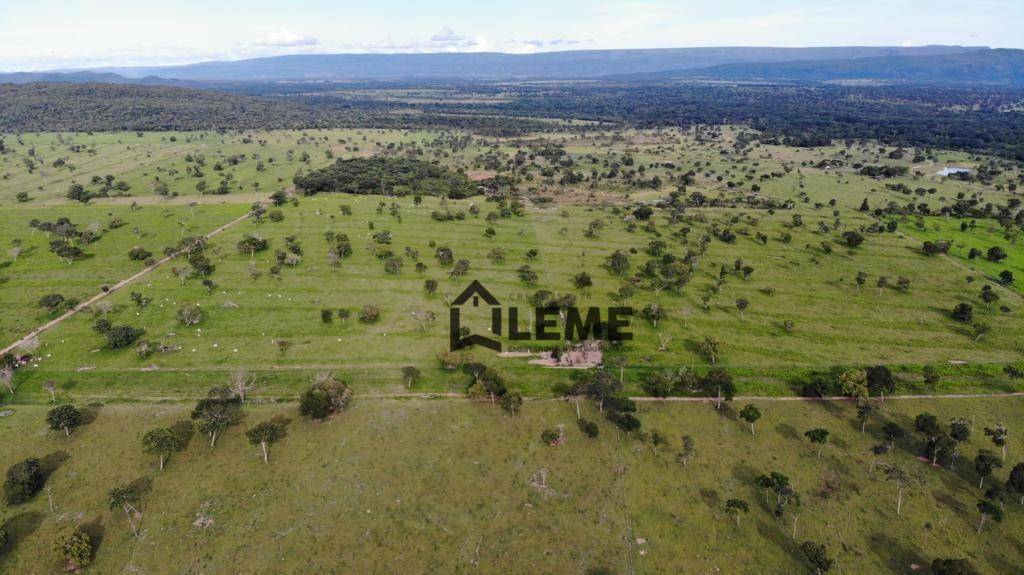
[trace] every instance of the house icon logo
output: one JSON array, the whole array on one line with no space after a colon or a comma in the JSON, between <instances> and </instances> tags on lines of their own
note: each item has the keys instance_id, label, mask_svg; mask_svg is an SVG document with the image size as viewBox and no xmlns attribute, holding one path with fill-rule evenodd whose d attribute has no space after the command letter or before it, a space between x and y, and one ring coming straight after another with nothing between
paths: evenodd
<instances>
[{"instance_id":1,"label":"house icon logo","mask_svg":"<svg viewBox=\"0 0 1024 575\"><path fill-rule=\"evenodd\" d=\"M492 333L500 335L502 326L502 310L499 302L479 281L474 280L452 303L449 309L450 313L450 350L454 351L474 345L480 345L498 352L501 352L501 342L492 338L477 334L472 334L464 337L461 335L460 308L470 302L473 307L479 307L482 300L486 305L491 306Z\"/></svg>"}]
</instances>

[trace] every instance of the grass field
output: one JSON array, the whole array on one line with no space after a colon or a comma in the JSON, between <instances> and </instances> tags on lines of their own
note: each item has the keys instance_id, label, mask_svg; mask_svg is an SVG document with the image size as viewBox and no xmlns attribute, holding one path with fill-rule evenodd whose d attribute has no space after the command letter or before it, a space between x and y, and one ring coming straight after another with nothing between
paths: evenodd
<instances>
[{"instance_id":1,"label":"grass field","mask_svg":"<svg viewBox=\"0 0 1024 575\"><path fill-rule=\"evenodd\" d=\"M708 404L642 404L644 429L662 431L672 443L655 450L649 442L622 436L587 404L582 413L600 422L600 437L588 440L576 428L572 404L530 401L515 419L493 407L456 400L358 400L346 415L317 425L296 417L294 405L246 407L244 422L228 431L213 450L197 435L185 452L172 456L164 472L140 450L139 438L146 430L188 417L181 405L109 405L95 408L94 420L68 438L45 429L43 406L21 406L0 423L5 442L0 467L32 455L50 463L53 513L44 492L28 503L2 511L14 544L0 564L9 573L51 573L58 569L50 547L55 534L71 523L82 523L98 545L93 572L279 573L284 572L451 572L578 573L601 566L617 573L810 573L796 545L803 540L823 541L836 561L835 573L907 573L937 557L967 557L985 573L1012 573L1024 562L1021 507L1011 497L1003 523L990 522L978 535L975 503L981 496L972 464L974 453L988 443L980 429L1002 420L1012 432L1007 466L993 475L1001 480L1021 454L1022 399L888 401L862 436L849 404L759 403L764 414L753 437L730 405L718 413ZM955 416L975 420L973 437L963 446L956 470L933 468L914 459L921 439L902 440L894 453L881 458L921 474L924 482L907 488L901 516L896 516L896 487L877 470L869 476L870 446L879 442L882 420L892 420L912 430L912 417L925 409L944 422ZM753 477L772 470L787 474L802 498L800 507L789 507L781 521L772 518ZM142 501L141 536L135 540L121 512L107 511L106 494L113 486L135 481L148 486ZM268 465L240 431L279 413L293 418L286 438L272 448ZM820 460L801 434L816 425L833 432ZM737 526L723 508L727 498L748 500L751 510ZM540 430L565 424L567 443L553 448L539 441ZM685 467L675 460L684 433L696 441L696 454ZM529 484L544 469L550 491ZM796 543L792 537L794 515L798 515Z\"/></svg>"},{"instance_id":2,"label":"grass field","mask_svg":"<svg viewBox=\"0 0 1024 575\"><path fill-rule=\"evenodd\" d=\"M92 328L96 314L81 314L40 337L35 363L19 372L18 402L45 399L40 383L54 379L66 394L103 398L197 396L238 367L261 373L267 395L293 395L317 370L328 368L387 393L403 389L400 367L412 364L425 373L417 391L462 391L463 377L441 369L436 357L448 346L446 297L459 293L472 278L480 281L502 301L522 306L537 289L576 294L581 304L607 307L623 280L602 266L614 250L631 251L632 273L651 258L644 252L652 240L666 241L668 252L679 257L725 226L738 233L732 244L713 238L681 294L642 290L627 303L639 311L650 302L662 305L668 316L656 326L636 316L630 326L636 337L623 351L630 388L635 393L648 372L662 367L703 369L710 364L696 348L709 335L727 343L719 362L737 377L745 393L788 395L814 370L834 366L892 365L907 390L921 391L920 368L931 364L945 374L938 391L1009 390L1017 388L1002 372L1002 365L1018 360L1024 347L1019 294L996 286L1009 313L980 305L980 282L968 283L956 260L969 243L1004 245L1011 258L985 272L1020 266L1022 248L999 239L984 222L959 242L949 258L922 256L919 245L928 235L907 218L896 233L869 234L861 247L846 248L839 233L875 222L857 208L866 197L873 207L908 200L870 177L812 167L823 158L849 157L878 162L870 148L801 150L770 145L737 158L720 153L736 135L728 129L712 142L673 132L565 136L565 148L581 172L628 155L669 181L675 172L661 162L703 166L690 190L734 200L744 194L720 183L745 173L789 172L762 182L763 197L797 200L792 209L691 208L682 222L670 223L662 212L652 218L654 229L629 231L621 211L626 193L637 199L664 197L671 190L632 189L613 179L589 192L561 188L543 173L546 160L524 169L525 178L539 177L534 194L555 201L530 204L523 215L487 223L483 216L494 207L482 197L449 202L448 210L481 209L463 221L437 222L429 214L442 206L430 197L418 208L407 198L332 195L300 199L298 207L285 205L281 222L245 220L214 239L208 249L217 286L210 295L197 279L178 280L173 261L106 299L114 306L107 319L147 329L146 339L178 350L140 360L131 350L108 351ZM157 254L183 236L205 233L243 213L263 193L287 184L294 172L327 163L324 148L333 148L339 156L389 152L387 146L418 145L442 162L467 170L487 168L495 148L476 138L454 145L452 135L367 130L336 132L277 132L235 135L197 133L24 136L20 145L51 157L73 143L85 146L74 174L17 171L4 183L0 199L30 188L29 182L44 180L37 201L5 203L0 227L5 243L21 242L22 254L2 263L3 293L17 313L5 314L0 323L6 333L21 334L53 316L33 303L48 291L81 299L144 267L126 256L138 244ZM219 158L246 155L242 163L226 168L240 189L227 195L158 198L147 188L157 169L173 191L188 194L185 156L207 155L205 172ZM51 221L63 216L84 228L102 229L102 238L85 247L88 257L69 266L47 250L48 237L26 225L32 219ZM70 177L83 182L114 167L130 187L130 198L99 199L87 206L56 198ZM476 357L494 365L527 394L542 395L566 375L476 350ZM399 274L388 274L370 252L373 232L391 231L396 255L411 247L428 269L418 274L409 256ZM999 201L1007 192L971 184L925 178L941 191L926 198L937 205L965 188ZM352 320L321 323L321 309L358 311L366 303L380 306L383 318L372 326ZM349 234L355 252L336 268L328 265L325 231ZM470 260L469 274L457 281L434 259L432 242ZM971 328L947 317L959 302L970 302L991 332L977 340ZM290 235L303 249L302 263L275 276L268 272ZM250 233L269 239L271 248L254 256L237 252L234 244ZM186 328L175 319L178 307L198 303L205 313L200 324ZM574 290L571 277L584 270L594 278L593 288ZM535 285L519 281L516 270L526 263L539 275ZM413 312L432 312L438 320L421 331L412 317ZM493 263L485 257L495 246L507 251L505 263ZM154 301L143 310L130 303L133 290ZM428 277L440 281L437 295L427 296L421 287ZM737 259L755 270L747 280L733 269ZM583 235L593 220L605 224L598 238ZM506 157L517 150L511 141L493 144ZM899 275L911 280L906 292L894 288ZM399 218L378 207L397 201ZM683 225L691 229L685 241L671 235ZM726 267L725 283L714 293L720 267ZM742 298L750 303L742 318L734 303ZM2 160L13 169L18 154L5 154ZM868 278L861 288L853 281L860 271ZM889 288L875 289L880 276L888 278ZM534 262L523 257L531 248L540 253ZM804 218L802 228L791 225L794 214ZM125 224L110 230L114 216ZM263 275L252 280L250 265ZM929 226L951 225L932 218ZM278 340L291 344L280 353Z\"/></svg>"},{"instance_id":3,"label":"grass field","mask_svg":"<svg viewBox=\"0 0 1024 575\"><path fill-rule=\"evenodd\" d=\"M214 266L209 284L176 274L186 258L173 258L16 350L33 358L16 370L0 416L1 468L33 455L45 460L50 491L0 514L12 538L0 560L2 573L58 572L51 544L61 528L82 524L97 550L93 573L455 572L462 573L810 573L798 544L806 539L825 543L839 573L911 573L938 557L966 557L984 573L1015 573L1024 560L1020 505L1010 499L1005 520L978 532L976 452L992 446L981 430L1000 422L1010 429L1007 463L988 482L1003 482L1023 451L1016 434L1024 425L1021 397L887 400L862 435L851 403L790 401L817 371L887 365L897 377L897 393L989 395L1023 390L1004 368L1024 358L1021 283L1024 279L1024 248L1006 238L993 218L962 232L956 219L876 216L872 210L913 202L937 211L960 196L1000 206L1013 200L1017 169L1007 168L986 185L935 177L942 165L978 166L986 159L938 151L916 165L869 144L812 148L743 144L742 129L570 132L523 139L487 139L454 132L343 131L125 134L28 134L6 137L0 160L0 296L5 346L59 315L37 305L50 292L82 301L146 268L127 254L137 245L159 257L184 237L205 235L241 217L276 190L292 191L292 177L342 158L374 155L428 159L479 178L500 174L514 178L525 205L520 215L487 220L497 204L482 196L459 200L338 194L300 195L276 208L282 217L242 218L212 238L202 251ZM773 396L755 401L764 413L754 437L737 413L746 401L717 410L697 402L640 402L641 433L626 437L589 404L583 415L600 423L600 438L587 440L577 428L575 406L552 399L574 370L544 368L476 346L464 357L492 367L528 398L520 416L446 395L465 393L470 377L438 361L449 345L447 304L475 279L505 304L526 308L537 289L576 296L578 307L631 305L633 340L605 355L624 362L625 393L639 397L653 371L726 369L744 396ZM143 432L187 418L192 402L241 368L257 377L243 419L211 449L200 435L162 471L140 448ZM912 418L926 409L945 427L954 417L973 422L955 470L930 467L916 458L924 446ZM294 400L325 369L351 383L357 398L348 413L317 424L299 417ZM642 287L623 302L612 296L656 254L659 240L665 253L691 259L689 280L679 292ZM883 461L905 467L924 480L907 488L901 517L895 514L896 486L868 469L886 419L912 432ZM87 256L69 265L51 251L48 234L29 223L60 218L99 236L82 247ZM142 533L137 539L105 499L111 487L138 480L144 491ZM754 479L773 470L790 476L803 501L775 520ZM133 346L112 350L94 327L98 319L145 329L144 341L164 349L141 358ZM44 426L51 381L58 403L76 403L90 421L68 438ZM292 420L266 465L241 432L279 414ZM108 177L125 194L79 203L63 198L74 181L97 193ZM684 183L690 198L702 193L705 203L675 214L658 204ZM853 164L906 165L910 174L882 181L857 174ZM372 251L382 230L404 265L392 274ZM348 235L353 253L332 266L327 233ZM445 246L470 267L457 279L434 255ZM821 459L802 434L815 426L832 433ZM723 507L729 498L745 499L752 509L736 525ZM629 273L616 275L603 264L617 249L629 255ZM541 431L565 424L567 443L553 448L540 440ZM685 468L676 461L683 435L694 437L697 453ZM925 256L923 240L953 240L947 256ZM996 245L1009 255L999 264L966 255ZM269 241L268 250L252 253L235 247L250 234ZM708 336L725 342L714 363L699 347ZM487 309L464 312L475 332L484 334ZM950 311L961 302L973 305L973 322L954 321ZM186 327L177 314L186 305L199 306L202 319ZM380 320L364 324L357 315L365 304L380 307ZM302 252L295 265L279 265L277 250ZM640 312L652 303L666 311L656 325ZM437 222L432 211L465 212L465 219ZM648 222L631 216L642 205L657 206ZM991 284L1000 301L988 307L979 296ZM352 312L351 318L321 321L324 310ZM864 243L850 248L841 234L862 232ZM585 271L594 285L577 290L572 278ZM995 281L1006 268L1019 278L1012 286ZM211 190L223 185L226 195L200 195L200 180ZM926 366L940 373L938 384L923 383ZM671 443L656 448L649 435L657 429ZM519 279L523 264L537 273L535 283ZM407 389L405 366L423 374ZM561 183L567 172L586 176L575 184ZM506 252L503 263L487 257L496 247ZM427 279L438 281L437 294L423 290ZM868 230L895 220L895 231Z\"/></svg>"}]
</instances>

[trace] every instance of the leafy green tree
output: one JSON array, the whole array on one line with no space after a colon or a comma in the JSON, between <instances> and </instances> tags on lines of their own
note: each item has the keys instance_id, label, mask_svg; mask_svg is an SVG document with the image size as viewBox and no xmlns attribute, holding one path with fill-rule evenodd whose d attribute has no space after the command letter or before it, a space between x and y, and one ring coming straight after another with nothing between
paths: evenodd
<instances>
[{"instance_id":1,"label":"leafy green tree","mask_svg":"<svg viewBox=\"0 0 1024 575\"><path fill-rule=\"evenodd\" d=\"M286 426L284 422L280 420L275 419L262 422L247 431L246 435L251 444L260 446L265 464L269 462L269 454L268 447L284 438L286 434Z\"/></svg>"},{"instance_id":2,"label":"leafy green tree","mask_svg":"<svg viewBox=\"0 0 1024 575\"><path fill-rule=\"evenodd\" d=\"M740 515L745 514L749 512L749 504L745 501L741 499L731 498L726 501L725 508L728 513L734 517L738 528L740 524Z\"/></svg>"},{"instance_id":3,"label":"leafy green tree","mask_svg":"<svg viewBox=\"0 0 1024 575\"><path fill-rule=\"evenodd\" d=\"M580 272L573 277L573 285L578 289L585 289L593 285L593 281L590 275L586 272Z\"/></svg>"},{"instance_id":4,"label":"leafy green tree","mask_svg":"<svg viewBox=\"0 0 1024 575\"><path fill-rule=\"evenodd\" d=\"M577 422L581 432L589 438L596 438L599 434L599 427L596 422L581 418L577 420Z\"/></svg>"},{"instance_id":5,"label":"leafy green tree","mask_svg":"<svg viewBox=\"0 0 1024 575\"><path fill-rule=\"evenodd\" d=\"M964 303L960 303L954 307L951 313L952 318L963 323L970 323L973 318L973 308L970 304Z\"/></svg>"},{"instance_id":6,"label":"leafy green tree","mask_svg":"<svg viewBox=\"0 0 1024 575\"><path fill-rule=\"evenodd\" d=\"M170 428L157 428L147 432L142 439L143 452L149 455L155 455L159 457L159 469L163 470L167 459L174 453L181 451L185 446L182 437Z\"/></svg>"},{"instance_id":7,"label":"leafy green tree","mask_svg":"<svg viewBox=\"0 0 1024 575\"><path fill-rule=\"evenodd\" d=\"M1023 462L1013 466L1006 483L1006 487L1008 491L1018 496L1020 504L1024 506L1024 462Z\"/></svg>"},{"instance_id":8,"label":"leafy green tree","mask_svg":"<svg viewBox=\"0 0 1024 575\"><path fill-rule=\"evenodd\" d=\"M39 460L30 458L13 465L7 469L4 487L5 499L8 505L12 506L27 502L43 487L45 480Z\"/></svg>"},{"instance_id":9,"label":"leafy green tree","mask_svg":"<svg viewBox=\"0 0 1024 575\"><path fill-rule=\"evenodd\" d=\"M942 431L936 416L927 412L922 412L915 417L915 429L927 439L933 438L939 435Z\"/></svg>"},{"instance_id":10,"label":"leafy green tree","mask_svg":"<svg viewBox=\"0 0 1024 575\"><path fill-rule=\"evenodd\" d=\"M998 523L1002 521L1004 514L1003 509L996 503L987 499L983 499L978 502L976 506L980 514L980 517L977 532L980 533L987 520L991 518L993 520Z\"/></svg>"},{"instance_id":11,"label":"leafy green tree","mask_svg":"<svg viewBox=\"0 0 1024 575\"><path fill-rule=\"evenodd\" d=\"M300 414L313 420L322 420L346 409L351 401L353 394L352 390L346 383L329 372L324 372L317 375L310 389L306 390L300 397L299 410Z\"/></svg>"},{"instance_id":12,"label":"leafy green tree","mask_svg":"<svg viewBox=\"0 0 1024 575\"><path fill-rule=\"evenodd\" d=\"M816 575L820 575L831 570L834 565L834 560L829 557L827 549L823 544L810 541L805 541L800 545L800 549L807 560L815 570Z\"/></svg>"},{"instance_id":13,"label":"leafy green tree","mask_svg":"<svg viewBox=\"0 0 1024 575\"><path fill-rule=\"evenodd\" d=\"M749 423L751 434L754 435L755 431L754 424L761 418L762 414L760 410L755 406L751 404L747 404L739 413L740 417Z\"/></svg>"},{"instance_id":14,"label":"leafy green tree","mask_svg":"<svg viewBox=\"0 0 1024 575\"><path fill-rule=\"evenodd\" d=\"M882 430L886 438L891 449L895 447L895 442L906 437L906 431L899 425L891 421L884 424Z\"/></svg>"},{"instance_id":15,"label":"leafy green tree","mask_svg":"<svg viewBox=\"0 0 1024 575\"><path fill-rule=\"evenodd\" d=\"M861 434L865 433L866 428L866 424L872 413L878 410L876 407L866 401L859 401L856 410L857 415L856 416L861 426Z\"/></svg>"},{"instance_id":16,"label":"leafy green tree","mask_svg":"<svg viewBox=\"0 0 1024 575\"><path fill-rule=\"evenodd\" d=\"M909 486L920 482L920 478L916 475L911 474L905 469L897 465L890 465L885 470L885 474L886 480L896 484L898 489L897 508L897 516L901 515L902 502L905 489Z\"/></svg>"},{"instance_id":17,"label":"leafy green tree","mask_svg":"<svg viewBox=\"0 0 1024 575\"><path fill-rule=\"evenodd\" d=\"M499 405L506 411L515 416L521 409L523 402L523 394L518 390L509 390L499 398Z\"/></svg>"},{"instance_id":18,"label":"leafy green tree","mask_svg":"<svg viewBox=\"0 0 1024 575\"><path fill-rule=\"evenodd\" d=\"M998 423L991 428L985 428L984 433L991 441L994 445L1001 448L1002 458L1005 462L1006 452L1006 445L1008 437L1008 429L1003 423Z\"/></svg>"},{"instance_id":19,"label":"leafy green tree","mask_svg":"<svg viewBox=\"0 0 1024 575\"><path fill-rule=\"evenodd\" d=\"M869 392L867 373L865 370L849 370L841 373L837 379L837 383L843 395L859 400L866 398Z\"/></svg>"},{"instance_id":20,"label":"leafy green tree","mask_svg":"<svg viewBox=\"0 0 1024 575\"><path fill-rule=\"evenodd\" d=\"M720 356L726 344L721 340L713 336L708 336L700 343L698 347L701 354L708 358L712 365L716 364L716 359Z\"/></svg>"},{"instance_id":21,"label":"leafy green tree","mask_svg":"<svg viewBox=\"0 0 1024 575\"><path fill-rule=\"evenodd\" d=\"M828 441L830 434L828 430L821 428L815 428L805 432L804 435L809 439L811 443L818 445L817 456L820 459L823 447Z\"/></svg>"},{"instance_id":22,"label":"leafy green tree","mask_svg":"<svg viewBox=\"0 0 1024 575\"><path fill-rule=\"evenodd\" d=\"M407 389L411 389L412 384L421 377L422 374L419 369L414 366L404 366L402 369L402 376L406 383Z\"/></svg>"},{"instance_id":23,"label":"leafy green tree","mask_svg":"<svg viewBox=\"0 0 1024 575\"><path fill-rule=\"evenodd\" d=\"M879 365L865 369L866 383L869 393L882 397L886 394L891 394L895 392L896 386L895 379L890 369L883 365Z\"/></svg>"},{"instance_id":24,"label":"leafy green tree","mask_svg":"<svg viewBox=\"0 0 1024 575\"><path fill-rule=\"evenodd\" d=\"M46 420L50 428L54 430L61 430L65 431L66 436L70 436L71 430L81 425L83 417L80 411L73 405L67 404L58 406L53 408L47 413Z\"/></svg>"},{"instance_id":25,"label":"leafy green tree","mask_svg":"<svg viewBox=\"0 0 1024 575\"><path fill-rule=\"evenodd\" d=\"M66 571L76 573L91 564L94 552L90 538L80 527L74 527L58 536L54 543L54 550L64 563Z\"/></svg>"},{"instance_id":26,"label":"leafy green tree","mask_svg":"<svg viewBox=\"0 0 1024 575\"><path fill-rule=\"evenodd\" d=\"M111 489L108 494L108 505L111 510L119 510L123 512L135 537L139 535L136 521L141 515L139 508L139 495L137 490L131 485L126 485Z\"/></svg>"},{"instance_id":27,"label":"leafy green tree","mask_svg":"<svg viewBox=\"0 0 1024 575\"><path fill-rule=\"evenodd\" d=\"M993 471L1002 467L1002 462L994 452L986 449L980 449L975 458L974 467L980 478L979 483L979 490L983 485L984 481Z\"/></svg>"}]
</instances>

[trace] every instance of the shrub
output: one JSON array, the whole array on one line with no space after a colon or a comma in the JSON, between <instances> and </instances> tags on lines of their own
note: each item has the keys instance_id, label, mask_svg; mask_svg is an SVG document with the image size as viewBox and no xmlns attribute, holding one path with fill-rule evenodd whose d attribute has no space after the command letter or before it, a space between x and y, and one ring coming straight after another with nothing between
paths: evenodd
<instances>
[{"instance_id":1,"label":"shrub","mask_svg":"<svg viewBox=\"0 0 1024 575\"><path fill-rule=\"evenodd\" d=\"M63 561L68 572L76 572L90 564L93 558L93 549L89 536L80 528L76 527L57 537L54 543L54 550Z\"/></svg>"},{"instance_id":2,"label":"shrub","mask_svg":"<svg viewBox=\"0 0 1024 575\"><path fill-rule=\"evenodd\" d=\"M587 437L592 438L596 438L599 433L599 428L596 422L591 421L586 419L579 419L578 424L580 429Z\"/></svg>"},{"instance_id":3,"label":"shrub","mask_svg":"<svg viewBox=\"0 0 1024 575\"><path fill-rule=\"evenodd\" d=\"M135 328L125 325L120 326L111 326L104 332L108 341L108 347L111 349L118 349L130 346L140 337L145 334L145 330L140 328Z\"/></svg>"},{"instance_id":4,"label":"shrub","mask_svg":"<svg viewBox=\"0 0 1024 575\"><path fill-rule=\"evenodd\" d=\"M314 419L324 419L345 409L350 403L353 393L347 384L330 373L322 373L317 376L311 388L304 392L300 398L299 410L301 415Z\"/></svg>"},{"instance_id":5,"label":"shrub","mask_svg":"<svg viewBox=\"0 0 1024 575\"><path fill-rule=\"evenodd\" d=\"M45 479L42 473L40 463L37 459L30 458L11 466L7 471L4 487L5 499L9 505L17 505L25 502L32 498L43 486Z\"/></svg>"},{"instance_id":6,"label":"shrub","mask_svg":"<svg viewBox=\"0 0 1024 575\"><path fill-rule=\"evenodd\" d=\"M379 319L381 312L378 306L368 304L363 306L359 313L359 320L365 323L375 323Z\"/></svg>"}]
</instances>

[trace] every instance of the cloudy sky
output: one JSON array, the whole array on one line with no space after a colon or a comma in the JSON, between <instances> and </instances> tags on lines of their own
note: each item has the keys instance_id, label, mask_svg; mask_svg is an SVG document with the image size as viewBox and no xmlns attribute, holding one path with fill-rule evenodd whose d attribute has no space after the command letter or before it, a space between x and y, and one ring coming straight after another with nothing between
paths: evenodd
<instances>
[{"instance_id":1,"label":"cloudy sky","mask_svg":"<svg viewBox=\"0 0 1024 575\"><path fill-rule=\"evenodd\" d=\"M683 1L521 0L498 2L459 0L350 2L343 0L173 0L0 0L0 71L117 65L171 64L301 53L487 51L523 53L572 49L683 47L695 46L796 46L956 44L1024 48L1024 0L973 0L969 2L946 0L776 0L756 3L748 0Z\"/></svg>"}]
</instances>

